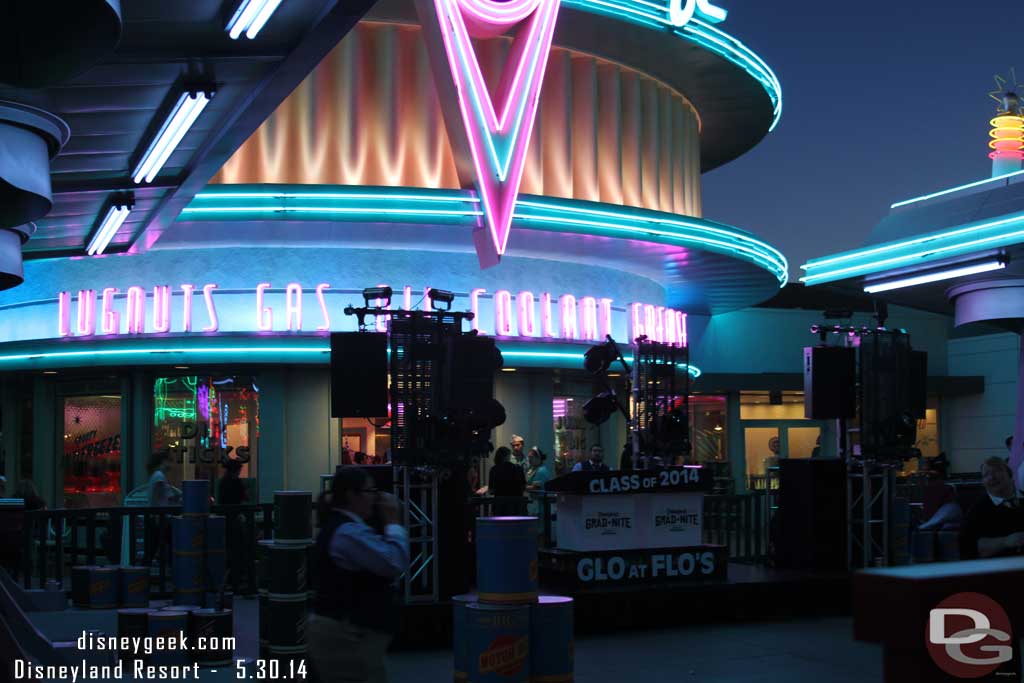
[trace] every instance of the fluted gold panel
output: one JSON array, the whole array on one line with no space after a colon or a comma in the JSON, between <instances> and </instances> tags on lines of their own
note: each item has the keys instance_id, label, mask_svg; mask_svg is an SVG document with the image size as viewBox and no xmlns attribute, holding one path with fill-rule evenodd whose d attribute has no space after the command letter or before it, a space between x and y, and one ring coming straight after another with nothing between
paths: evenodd
<instances>
[{"instance_id":1,"label":"fluted gold panel","mask_svg":"<svg viewBox=\"0 0 1024 683\"><path fill-rule=\"evenodd\" d=\"M458 188L460 184L419 27L414 25L362 22L341 42L232 157L211 182L222 183L336 184ZM685 97L660 82L615 63L556 47L552 49L520 188L525 193L629 205L690 215L700 216L700 123L697 113ZM509 49L506 38L477 42L479 58L489 85L494 88Z\"/></svg>"}]
</instances>

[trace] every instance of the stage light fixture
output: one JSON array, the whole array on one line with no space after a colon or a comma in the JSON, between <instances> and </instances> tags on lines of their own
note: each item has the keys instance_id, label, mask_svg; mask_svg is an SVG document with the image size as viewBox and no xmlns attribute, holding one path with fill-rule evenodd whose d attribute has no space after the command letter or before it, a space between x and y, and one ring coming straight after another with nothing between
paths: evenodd
<instances>
[{"instance_id":1,"label":"stage light fixture","mask_svg":"<svg viewBox=\"0 0 1024 683\"><path fill-rule=\"evenodd\" d=\"M428 290L428 297L431 303L432 310L450 310L455 297L454 292L432 288ZM446 305L442 308L437 304L444 304Z\"/></svg>"},{"instance_id":2,"label":"stage light fixture","mask_svg":"<svg viewBox=\"0 0 1024 683\"><path fill-rule=\"evenodd\" d=\"M585 420L590 424L599 425L607 421L618 408L614 394L611 392L602 392L588 401L583 407L583 415Z\"/></svg>"},{"instance_id":3,"label":"stage light fixture","mask_svg":"<svg viewBox=\"0 0 1024 683\"><path fill-rule=\"evenodd\" d=\"M243 0L234 13L225 28L231 39L237 40L244 31L247 39L254 39L280 4L282 0Z\"/></svg>"},{"instance_id":4,"label":"stage light fixture","mask_svg":"<svg viewBox=\"0 0 1024 683\"><path fill-rule=\"evenodd\" d=\"M151 182L164 165L188 131L213 97L215 89L211 88L193 89L182 92L168 116L150 143L133 171L133 180L136 184Z\"/></svg>"},{"instance_id":5,"label":"stage light fixture","mask_svg":"<svg viewBox=\"0 0 1024 683\"><path fill-rule=\"evenodd\" d=\"M133 196L129 194L116 196L112 198L103 218L93 233L86 250L89 256L102 254L121 226L133 208Z\"/></svg>"},{"instance_id":6,"label":"stage light fixture","mask_svg":"<svg viewBox=\"0 0 1024 683\"><path fill-rule=\"evenodd\" d=\"M382 306L375 305L371 307L390 308L393 292L392 288L387 286L364 288L362 294L367 306L371 308L370 302L374 300L385 300Z\"/></svg>"},{"instance_id":7,"label":"stage light fixture","mask_svg":"<svg viewBox=\"0 0 1024 683\"><path fill-rule=\"evenodd\" d=\"M584 367L587 372L594 375L599 374L607 370L617 358L618 354L614 345L610 343L607 343L591 347L584 355Z\"/></svg>"}]
</instances>

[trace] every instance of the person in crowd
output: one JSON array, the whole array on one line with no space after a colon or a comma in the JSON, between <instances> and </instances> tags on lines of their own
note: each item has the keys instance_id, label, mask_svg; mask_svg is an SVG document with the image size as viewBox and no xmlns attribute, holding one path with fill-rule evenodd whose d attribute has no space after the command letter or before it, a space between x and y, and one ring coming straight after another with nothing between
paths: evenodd
<instances>
[{"instance_id":1,"label":"person in crowd","mask_svg":"<svg viewBox=\"0 0 1024 683\"><path fill-rule=\"evenodd\" d=\"M580 471L606 471L610 468L603 462L603 447L597 444L593 444L590 449L590 456L588 460L582 461L575 464L572 470L573 472Z\"/></svg>"},{"instance_id":2,"label":"person in crowd","mask_svg":"<svg viewBox=\"0 0 1024 683\"><path fill-rule=\"evenodd\" d=\"M821 452L821 439L820 434L816 439L815 445L813 449L812 448L811 458L818 458L822 457Z\"/></svg>"},{"instance_id":3,"label":"person in crowd","mask_svg":"<svg viewBox=\"0 0 1024 683\"><path fill-rule=\"evenodd\" d=\"M45 501L39 494L32 480L26 478L19 481L15 489L14 497L23 499L25 502L25 510L29 511L46 509L47 506Z\"/></svg>"},{"instance_id":4,"label":"person in crowd","mask_svg":"<svg viewBox=\"0 0 1024 683\"><path fill-rule=\"evenodd\" d=\"M171 467L169 451L156 451L151 454L147 463L147 470L150 476L147 483L150 507L159 507L171 505L172 490L167 480L166 473Z\"/></svg>"},{"instance_id":5,"label":"person in crowd","mask_svg":"<svg viewBox=\"0 0 1024 683\"><path fill-rule=\"evenodd\" d=\"M525 439L519 435L513 435L510 442L511 450L510 462L515 465L521 468L525 473L529 467L528 458L524 450Z\"/></svg>"},{"instance_id":6,"label":"person in crowd","mask_svg":"<svg viewBox=\"0 0 1024 683\"><path fill-rule=\"evenodd\" d=\"M225 471L218 484L218 500L221 505L241 505L248 501L248 493L240 475L242 464L237 458L227 458L221 463Z\"/></svg>"},{"instance_id":7,"label":"person in crowd","mask_svg":"<svg viewBox=\"0 0 1024 683\"><path fill-rule=\"evenodd\" d=\"M353 457L354 464L362 466L367 464L367 454L362 452L356 452Z\"/></svg>"},{"instance_id":8,"label":"person in crowd","mask_svg":"<svg viewBox=\"0 0 1024 683\"><path fill-rule=\"evenodd\" d=\"M480 475L478 466L475 463L467 469L467 481L471 491L475 494L479 488Z\"/></svg>"},{"instance_id":9,"label":"person in crowd","mask_svg":"<svg viewBox=\"0 0 1024 683\"><path fill-rule=\"evenodd\" d=\"M377 490L371 477L358 467L342 467L335 473L330 490L319 498L322 524L315 547L319 584L307 630L309 652L313 667L322 683L385 683L387 679L384 661L387 648L398 627L399 607L396 579L409 568L410 556L408 533L398 522L400 518L397 498Z\"/></svg>"},{"instance_id":10,"label":"person in crowd","mask_svg":"<svg viewBox=\"0 0 1024 683\"><path fill-rule=\"evenodd\" d=\"M494 464L489 473L487 491L490 495L498 497L522 497L526 487L526 479L522 468L510 462L511 452L508 447L500 447L495 451Z\"/></svg>"},{"instance_id":11,"label":"person in crowd","mask_svg":"<svg viewBox=\"0 0 1024 683\"><path fill-rule=\"evenodd\" d=\"M960 538L962 559L969 559L1020 554L1024 547L1024 507L1015 486L1011 470L1003 458L993 456L985 460L981 467L982 480L987 494L968 512Z\"/></svg>"},{"instance_id":12,"label":"person in crowd","mask_svg":"<svg viewBox=\"0 0 1024 683\"><path fill-rule=\"evenodd\" d=\"M1006 437L1004 443L1008 453L1012 453L1013 442L1014 438L1012 435Z\"/></svg>"},{"instance_id":13,"label":"person in crowd","mask_svg":"<svg viewBox=\"0 0 1024 683\"><path fill-rule=\"evenodd\" d=\"M544 489L546 482L552 478L551 470L547 463L547 456L541 451L539 447L535 446L530 449L528 456L530 467L526 476L526 488L530 490L540 490Z\"/></svg>"},{"instance_id":14,"label":"person in crowd","mask_svg":"<svg viewBox=\"0 0 1024 683\"><path fill-rule=\"evenodd\" d=\"M620 454L620 460L619 469L623 471L632 471L637 468L634 465L633 445L631 440L627 440Z\"/></svg>"}]
</instances>

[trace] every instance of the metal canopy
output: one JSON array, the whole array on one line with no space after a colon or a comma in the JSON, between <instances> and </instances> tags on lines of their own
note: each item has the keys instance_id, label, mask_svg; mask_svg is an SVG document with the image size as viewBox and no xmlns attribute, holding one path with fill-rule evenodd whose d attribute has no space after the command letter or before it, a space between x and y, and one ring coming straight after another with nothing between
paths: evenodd
<instances>
[{"instance_id":1,"label":"metal canopy","mask_svg":"<svg viewBox=\"0 0 1024 683\"><path fill-rule=\"evenodd\" d=\"M109 195L114 191L134 190L135 208L112 240L108 253L143 250L153 244L183 208L240 146L368 10L375 0L340 3L335 0L291 0L281 4L256 40L231 40L223 28L240 0L191 0L182 3L163 0L134 0L123 4L124 31L116 51L84 74L58 86L37 90L0 87L0 98L39 107L62 117L71 127L71 140L51 165L55 207L44 219L37 221L37 233L23 248L25 259L84 254L85 246ZM133 165L168 112L168 101L176 96L184 79L213 82L217 94L151 184L135 185L130 178Z\"/></svg>"}]
</instances>

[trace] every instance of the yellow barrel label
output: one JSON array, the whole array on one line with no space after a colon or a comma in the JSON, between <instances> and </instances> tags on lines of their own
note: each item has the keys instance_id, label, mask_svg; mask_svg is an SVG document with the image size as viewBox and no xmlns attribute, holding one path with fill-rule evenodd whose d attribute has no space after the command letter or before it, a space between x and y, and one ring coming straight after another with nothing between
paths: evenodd
<instances>
[{"instance_id":1,"label":"yellow barrel label","mask_svg":"<svg viewBox=\"0 0 1024 683\"><path fill-rule=\"evenodd\" d=\"M497 637L484 652L479 655L479 672L483 674L495 672L501 675L510 676L519 673L526 664L529 654L529 643L528 638L511 635Z\"/></svg>"},{"instance_id":2,"label":"yellow barrel label","mask_svg":"<svg viewBox=\"0 0 1024 683\"><path fill-rule=\"evenodd\" d=\"M111 589L111 583L108 581L96 581L91 584L90 589L90 593L94 595L106 592Z\"/></svg>"}]
</instances>

